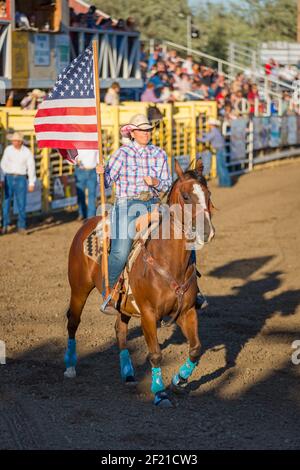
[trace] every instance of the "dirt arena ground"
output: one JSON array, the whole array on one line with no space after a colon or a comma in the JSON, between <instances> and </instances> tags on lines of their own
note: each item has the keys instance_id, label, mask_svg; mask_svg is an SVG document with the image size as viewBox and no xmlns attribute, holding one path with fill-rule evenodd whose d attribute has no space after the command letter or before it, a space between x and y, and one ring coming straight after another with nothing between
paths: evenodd
<instances>
[{"instance_id":1,"label":"dirt arena ground","mask_svg":"<svg viewBox=\"0 0 300 470\"><path fill-rule=\"evenodd\" d=\"M138 389L128 390L120 383L118 353L114 338L113 319L101 314L98 309L100 299L96 292L92 293L85 308L77 338L79 360L76 380L63 379L63 356L67 338L64 312L68 301L67 254L72 238L79 227L74 214L57 215L39 224L31 225L28 236L13 234L0 237L0 339L6 342L7 364L0 367L0 449L294 449L300 447L300 366L292 363L292 342L300 339L300 160L283 165L258 171L240 178L232 189L220 188L211 183L214 204L219 209L213 220L217 231L215 240L200 253L201 285L209 300L210 307L199 314L203 354L198 368L192 378L189 396L175 398L177 406L173 409L157 409L151 404L150 383L150 369L146 357L147 352L137 318L132 321L129 342L139 381ZM178 329L159 329L159 339L163 349L163 371L166 384L187 356L187 346Z\"/></svg>"}]
</instances>

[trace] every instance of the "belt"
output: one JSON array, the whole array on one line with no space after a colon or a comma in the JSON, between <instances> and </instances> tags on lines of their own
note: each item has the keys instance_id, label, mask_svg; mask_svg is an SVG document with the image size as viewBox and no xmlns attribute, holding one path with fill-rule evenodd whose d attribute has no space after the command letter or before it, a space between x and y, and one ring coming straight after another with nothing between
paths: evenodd
<instances>
[{"instance_id":1,"label":"belt","mask_svg":"<svg viewBox=\"0 0 300 470\"><path fill-rule=\"evenodd\" d=\"M7 176L22 176L26 177L28 175L24 174L20 174L10 173L6 173Z\"/></svg>"},{"instance_id":2,"label":"belt","mask_svg":"<svg viewBox=\"0 0 300 470\"><path fill-rule=\"evenodd\" d=\"M81 166L77 167L82 170L94 170L97 168L93 167L79 167Z\"/></svg>"},{"instance_id":3,"label":"belt","mask_svg":"<svg viewBox=\"0 0 300 470\"><path fill-rule=\"evenodd\" d=\"M142 191L142 192L134 196L130 197L126 197L118 198L118 201L125 200L131 201L132 200L140 200L144 202L146 202L152 199L157 197L152 192L148 191Z\"/></svg>"}]
</instances>

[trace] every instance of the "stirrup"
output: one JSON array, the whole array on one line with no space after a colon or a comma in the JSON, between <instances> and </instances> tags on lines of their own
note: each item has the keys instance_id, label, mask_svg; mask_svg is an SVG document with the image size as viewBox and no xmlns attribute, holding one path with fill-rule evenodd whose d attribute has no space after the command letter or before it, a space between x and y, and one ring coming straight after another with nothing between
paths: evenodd
<instances>
[{"instance_id":1,"label":"stirrup","mask_svg":"<svg viewBox=\"0 0 300 470\"><path fill-rule=\"evenodd\" d=\"M117 315L120 313L113 305L109 305L112 300L111 294L108 295L108 296L101 305L100 307L100 311L105 314L110 315Z\"/></svg>"}]
</instances>

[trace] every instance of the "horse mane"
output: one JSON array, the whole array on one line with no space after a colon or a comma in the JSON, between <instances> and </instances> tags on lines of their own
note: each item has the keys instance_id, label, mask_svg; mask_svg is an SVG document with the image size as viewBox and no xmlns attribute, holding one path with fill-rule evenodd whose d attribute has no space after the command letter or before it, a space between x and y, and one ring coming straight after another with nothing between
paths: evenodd
<instances>
[{"instance_id":1,"label":"horse mane","mask_svg":"<svg viewBox=\"0 0 300 470\"><path fill-rule=\"evenodd\" d=\"M196 180L199 183L207 188L207 182L205 177L196 170L186 170L183 175L185 180L191 179L191 178ZM172 184L169 190L167 199L167 203L169 203L170 197L174 188L178 182L179 180L179 178L177 178Z\"/></svg>"}]
</instances>

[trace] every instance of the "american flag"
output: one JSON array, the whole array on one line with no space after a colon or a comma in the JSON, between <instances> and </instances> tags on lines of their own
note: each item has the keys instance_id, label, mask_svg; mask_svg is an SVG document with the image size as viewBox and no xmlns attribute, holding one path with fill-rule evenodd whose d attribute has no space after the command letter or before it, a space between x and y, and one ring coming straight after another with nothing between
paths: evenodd
<instances>
[{"instance_id":1,"label":"american flag","mask_svg":"<svg viewBox=\"0 0 300 470\"><path fill-rule=\"evenodd\" d=\"M58 149L63 156L73 163L75 162L74 158L77 153L76 149L98 149L97 121L95 91L94 88L94 73L92 44L85 51L71 62L58 77L53 88L40 106L37 112L34 123L38 146L40 148L53 148Z\"/></svg>"}]
</instances>

